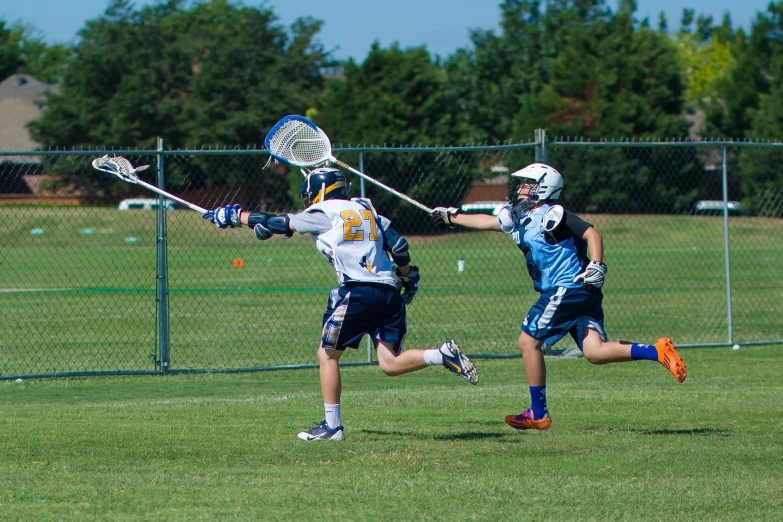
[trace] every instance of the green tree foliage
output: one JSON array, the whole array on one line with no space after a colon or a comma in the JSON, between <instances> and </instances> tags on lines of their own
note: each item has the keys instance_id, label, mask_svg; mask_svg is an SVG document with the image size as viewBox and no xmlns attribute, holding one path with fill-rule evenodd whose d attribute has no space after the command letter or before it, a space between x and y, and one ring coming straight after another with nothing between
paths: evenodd
<instances>
[{"instance_id":1,"label":"green tree foliage","mask_svg":"<svg viewBox=\"0 0 783 522\"><path fill-rule=\"evenodd\" d=\"M702 42L698 34L681 32L676 35L676 41L678 48L678 58L684 70L686 89L684 99L688 102L697 104L703 100L712 100L719 98L719 85L724 82L728 76L732 62L732 57L729 40L717 38Z\"/></svg>"},{"instance_id":2,"label":"green tree foliage","mask_svg":"<svg viewBox=\"0 0 783 522\"><path fill-rule=\"evenodd\" d=\"M771 70L773 61L778 54L783 43L783 1L770 3L766 11L756 15L749 35L741 28L734 33L725 24L717 32L717 39L731 42L731 56L732 62L727 75L717 83L717 95L704 107L708 118L704 136L721 136L738 139L753 137L749 133L754 124L753 115L759 109L761 97L771 92Z\"/></svg>"},{"instance_id":3,"label":"green tree foliage","mask_svg":"<svg viewBox=\"0 0 783 522\"><path fill-rule=\"evenodd\" d=\"M783 192L783 172L779 167L783 161L783 152L778 148L754 148L741 151L739 160L742 192L744 196L743 205L751 211L765 214L765 204L771 199L779 199ZM759 109L754 112L751 132L757 136L763 136L767 139L783 142L783 53L773 61L770 71L775 75L769 93L760 95ZM780 207L771 209L775 215L779 215Z\"/></svg>"},{"instance_id":4,"label":"green tree foliage","mask_svg":"<svg viewBox=\"0 0 783 522\"><path fill-rule=\"evenodd\" d=\"M15 73L26 73L45 83L57 83L61 80L70 51L69 47L61 44L47 45L40 34L33 27L19 24L10 25L0 18L0 81Z\"/></svg>"},{"instance_id":5,"label":"green tree foliage","mask_svg":"<svg viewBox=\"0 0 783 522\"><path fill-rule=\"evenodd\" d=\"M321 70L331 61L315 38L321 23L311 19L298 19L289 30L278 24L271 9L248 7L240 3L221 0L195 4L186 9L184 0L174 0L137 10L128 0L114 0L102 17L90 21L81 32L58 95L49 96L45 113L30 125L33 137L45 146L75 147L111 145L135 148L155 148L155 136L164 136L168 148L201 147L209 143L259 147L272 124L285 114L301 112L313 104L323 85ZM264 158L259 157L256 165L240 165L229 159L217 170L199 159L167 169L171 183L192 187L241 182L257 183ZM98 181L94 173L80 171L63 179L96 193L128 189L118 182Z\"/></svg>"},{"instance_id":6,"label":"green tree foliage","mask_svg":"<svg viewBox=\"0 0 783 522\"><path fill-rule=\"evenodd\" d=\"M469 140L497 143L509 141L512 135L512 117L543 85L547 76L545 54L556 52L556 46L552 41L544 50L542 19L539 0L507 0L501 4L501 34L497 35L492 31L475 30L471 32L472 49L460 49L446 61L445 68L448 78L447 88L456 101L460 117L469 123Z\"/></svg>"},{"instance_id":7,"label":"green tree foliage","mask_svg":"<svg viewBox=\"0 0 783 522\"><path fill-rule=\"evenodd\" d=\"M454 103L444 86L446 78L438 64L433 61L425 48L400 49L396 44L384 50L376 41L363 63L359 64L350 59L343 67L342 77L330 80L317 110L317 121L335 143L349 144L404 145L424 144L428 145L456 143L463 139L461 126L455 116ZM468 168L454 168L430 154L408 153L387 154L379 153L366 153L364 159L365 171L372 176L426 204L432 204L445 188L454 190L453 202L459 202L467 189L470 173ZM407 204L385 192L370 187L368 194L382 213L394 220L408 211L400 208ZM402 224L398 218L396 225L409 232L427 223L421 219Z\"/></svg>"},{"instance_id":8,"label":"green tree foliage","mask_svg":"<svg viewBox=\"0 0 783 522\"><path fill-rule=\"evenodd\" d=\"M41 34L32 27L25 27L22 31L22 37L20 43L20 54L23 64L16 72L26 73L45 83L52 84L60 83L64 76L68 60L71 55L70 45L58 44L47 45Z\"/></svg>"},{"instance_id":9,"label":"green tree foliage","mask_svg":"<svg viewBox=\"0 0 783 522\"><path fill-rule=\"evenodd\" d=\"M779 167L783 161L783 152L778 148L741 149L739 160L744 205L752 212L779 216L780 207L767 209L770 200L779 200L783 192L783 173ZM751 124L748 134L754 138L783 142L783 38L775 39L779 35L772 33L770 40L770 52L772 56L769 68L764 71L769 79L769 92L758 94L758 109L748 111ZM775 6L770 6L770 11L774 14L770 18L780 27L783 20L783 2Z\"/></svg>"},{"instance_id":10,"label":"green tree foliage","mask_svg":"<svg viewBox=\"0 0 783 522\"><path fill-rule=\"evenodd\" d=\"M621 139L635 137L681 138L687 135L688 124L682 116L684 87L675 45L665 34L638 23L632 16L633 5L621 4L621 9L614 14L601 2L555 5L555 11L545 13L552 28L565 27L565 34L556 37L558 52L547 60L550 77L533 102L525 105L517 115L514 126L516 135L521 138L532 134L535 128L545 128L551 136ZM699 164L693 154L660 150L618 149L563 149L550 152L550 162L561 170L566 180L565 202L576 210L594 212L658 212L663 208L682 210L688 207L699 193L692 180L698 179Z\"/></svg>"},{"instance_id":11,"label":"green tree foliage","mask_svg":"<svg viewBox=\"0 0 783 522\"><path fill-rule=\"evenodd\" d=\"M10 27L4 20L0 19L0 81L12 74L16 73L20 67L24 65L21 55L20 45L21 39L21 32L14 28Z\"/></svg>"}]
</instances>

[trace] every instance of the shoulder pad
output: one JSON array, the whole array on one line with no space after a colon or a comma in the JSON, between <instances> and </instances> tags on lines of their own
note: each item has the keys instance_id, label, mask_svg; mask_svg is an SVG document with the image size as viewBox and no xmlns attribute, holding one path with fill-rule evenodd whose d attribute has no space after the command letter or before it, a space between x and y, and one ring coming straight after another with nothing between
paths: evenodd
<instances>
[{"instance_id":1,"label":"shoulder pad","mask_svg":"<svg viewBox=\"0 0 783 522\"><path fill-rule=\"evenodd\" d=\"M544 232L553 232L564 220L565 213L564 209L561 205L553 205L544 212L542 223Z\"/></svg>"},{"instance_id":2,"label":"shoulder pad","mask_svg":"<svg viewBox=\"0 0 783 522\"><path fill-rule=\"evenodd\" d=\"M498 214L498 220L501 230L506 233L512 233L514 226L514 216L510 206L505 206L501 208Z\"/></svg>"}]
</instances>

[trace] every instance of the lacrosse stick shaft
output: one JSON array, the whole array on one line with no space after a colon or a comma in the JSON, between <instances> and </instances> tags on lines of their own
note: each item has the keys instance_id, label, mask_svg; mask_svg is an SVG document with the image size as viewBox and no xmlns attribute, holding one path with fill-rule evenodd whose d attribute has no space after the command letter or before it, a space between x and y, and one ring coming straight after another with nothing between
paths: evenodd
<instances>
[{"instance_id":1,"label":"lacrosse stick shaft","mask_svg":"<svg viewBox=\"0 0 783 522\"><path fill-rule=\"evenodd\" d=\"M428 213L432 214L432 209L416 201L405 194L401 193L377 180L365 174L345 163L331 156L330 161L346 169L372 183L384 189L402 199L422 210Z\"/></svg>"},{"instance_id":2,"label":"lacrosse stick shaft","mask_svg":"<svg viewBox=\"0 0 783 522\"><path fill-rule=\"evenodd\" d=\"M141 180L137 180L136 184L140 185L173 201L181 204L192 210L199 212L203 214L207 212L207 210L203 208L177 197L162 190L155 186L145 182Z\"/></svg>"}]
</instances>

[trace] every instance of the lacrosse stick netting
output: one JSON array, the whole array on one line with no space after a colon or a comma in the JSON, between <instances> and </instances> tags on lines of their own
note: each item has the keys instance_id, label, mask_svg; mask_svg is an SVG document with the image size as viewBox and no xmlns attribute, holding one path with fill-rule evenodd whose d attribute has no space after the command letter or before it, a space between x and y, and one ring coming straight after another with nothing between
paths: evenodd
<instances>
[{"instance_id":1,"label":"lacrosse stick netting","mask_svg":"<svg viewBox=\"0 0 783 522\"><path fill-rule=\"evenodd\" d=\"M287 116L278 122L269 132L265 140L265 146L275 158L288 164L301 167L316 167L331 159L331 146L328 138L322 130L306 118L298 116Z\"/></svg>"},{"instance_id":2,"label":"lacrosse stick netting","mask_svg":"<svg viewBox=\"0 0 783 522\"><path fill-rule=\"evenodd\" d=\"M292 115L282 118L268 133L265 140L265 146L273 157L287 164L302 167L316 167L332 163L340 166L410 203L428 213L433 212L430 208L420 203L343 162L334 157L331 152L331 143L325 132L308 119L301 116Z\"/></svg>"},{"instance_id":3,"label":"lacrosse stick netting","mask_svg":"<svg viewBox=\"0 0 783 522\"><path fill-rule=\"evenodd\" d=\"M193 210L205 214L207 210L186 201L145 182L138 178L137 172L147 169L149 166L145 165L134 168L130 161L121 156L109 157L107 154L99 158L95 158L92 162L92 165L96 170L115 175L124 181L133 184L140 185L166 198L181 204Z\"/></svg>"}]
</instances>

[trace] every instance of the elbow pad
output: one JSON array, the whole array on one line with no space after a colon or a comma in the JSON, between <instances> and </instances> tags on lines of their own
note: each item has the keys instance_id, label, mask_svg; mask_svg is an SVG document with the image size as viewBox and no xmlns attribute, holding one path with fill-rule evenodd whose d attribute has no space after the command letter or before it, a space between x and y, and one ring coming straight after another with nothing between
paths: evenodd
<instances>
[{"instance_id":1,"label":"elbow pad","mask_svg":"<svg viewBox=\"0 0 783 522\"><path fill-rule=\"evenodd\" d=\"M248 217L248 226L254 229L256 225L260 225L274 234L288 235L290 232L289 224L290 220L288 214L279 215L269 214L262 212L252 212Z\"/></svg>"},{"instance_id":2,"label":"elbow pad","mask_svg":"<svg viewBox=\"0 0 783 522\"><path fill-rule=\"evenodd\" d=\"M399 266L405 266L410 264L410 256L408 252L408 241L393 229L394 228L389 227L384 232L384 247L390 253L395 264Z\"/></svg>"},{"instance_id":3,"label":"elbow pad","mask_svg":"<svg viewBox=\"0 0 783 522\"><path fill-rule=\"evenodd\" d=\"M290 219L287 213L282 215L270 215L267 221L266 226L272 233L284 235L288 235L291 233L289 226Z\"/></svg>"}]
</instances>

